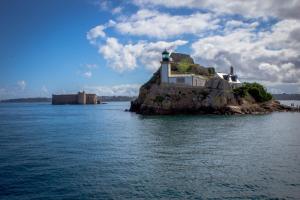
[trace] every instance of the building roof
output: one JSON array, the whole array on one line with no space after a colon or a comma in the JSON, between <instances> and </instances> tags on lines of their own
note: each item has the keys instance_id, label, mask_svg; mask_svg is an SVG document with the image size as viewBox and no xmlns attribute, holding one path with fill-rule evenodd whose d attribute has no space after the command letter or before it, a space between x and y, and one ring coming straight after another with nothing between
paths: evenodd
<instances>
[{"instance_id":1,"label":"building roof","mask_svg":"<svg viewBox=\"0 0 300 200\"><path fill-rule=\"evenodd\" d=\"M162 53L163 54L169 54L169 53L166 48Z\"/></svg>"},{"instance_id":2,"label":"building roof","mask_svg":"<svg viewBox=\"0 0 300 200\"><path fill-rule=\"evenodd\" d=\"M223 80L224 78L224 76L229 75L229 79L228 82L231 83L241 83L237 78L236 81L232 81L232 80L229 74L223 73L216 73L218 77L222 78Z\"/></svg>"}]
</instances>

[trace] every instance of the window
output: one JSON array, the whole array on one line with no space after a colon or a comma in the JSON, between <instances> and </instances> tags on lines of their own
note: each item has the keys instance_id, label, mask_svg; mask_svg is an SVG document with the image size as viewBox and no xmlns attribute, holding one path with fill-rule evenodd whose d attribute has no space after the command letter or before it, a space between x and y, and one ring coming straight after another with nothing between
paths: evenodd
<instances>
[{"instance_id":1,"label":"window","mask_svg":"<svg viewBox=\"0 0 300 200\"><path fill-rule=\"evenodd\" d=\"M182 84L185 83L185 78L183 77L177 77L176 79L176 83Z\"/></svg>"}]
</instances>

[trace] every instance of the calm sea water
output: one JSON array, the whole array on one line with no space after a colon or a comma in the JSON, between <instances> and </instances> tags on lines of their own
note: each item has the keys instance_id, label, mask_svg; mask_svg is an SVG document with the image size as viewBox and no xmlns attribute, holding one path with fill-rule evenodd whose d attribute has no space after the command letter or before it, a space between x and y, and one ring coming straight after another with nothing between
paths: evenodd
<instances>
[{"instance_id":1,"label":"calm sea water","mask_svg":"<svg viewBox=\"0 0 300 200\"><path fill-rule=\"evenodd\" d=\"M130 106L128 102L99 105L83 106L77 105L55 106L47 104L0 104L0 200L29 199L300 199L300 113L275 113L267 115L250 116L167 116L145 117L123 111Z\"/></svg>"}]
</instances>

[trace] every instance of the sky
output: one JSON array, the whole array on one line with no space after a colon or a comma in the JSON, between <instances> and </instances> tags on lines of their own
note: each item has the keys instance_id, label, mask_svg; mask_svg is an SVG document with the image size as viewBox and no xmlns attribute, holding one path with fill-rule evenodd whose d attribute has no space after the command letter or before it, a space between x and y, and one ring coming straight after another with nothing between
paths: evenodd
<instances>
[{"instance_id":1,"label":"sky","mask_svg":"<svg viewBox=\"0 0 300 200\"><path fill-rule=\"evenodd\" d=\"M101 95L137 95L140 86L149 79L160 66L161 53L165 48L172 52L189 53L196 62L204 66L213 67L219 72L228 72L230 66L234 66L236 72L242 81L263 83L271 93L300 93L300 0L234 0L230 1L220 0L135 0L131 1L85 0L0 0L0 99L27 97L49 97L53 94L73 93L83 90Z\"/></svg>"}]
</instances>

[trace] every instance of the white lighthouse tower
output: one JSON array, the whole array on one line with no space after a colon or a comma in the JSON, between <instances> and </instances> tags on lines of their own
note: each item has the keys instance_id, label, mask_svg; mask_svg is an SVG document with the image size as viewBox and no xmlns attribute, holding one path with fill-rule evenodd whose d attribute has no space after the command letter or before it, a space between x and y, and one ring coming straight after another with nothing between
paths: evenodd
<instances>
[{"instance_id":1,"label":"white lighthouse tower","mask_svg":"<svg viewBox=\"0 0 300 200\"><path fill-rule=\"evenodd\" d=\"M168 51L165 49L162 53L161 70L161 83L169 83L169 77L171 73L171 72L170 55Z\"/></svg>"}]
</instances>

